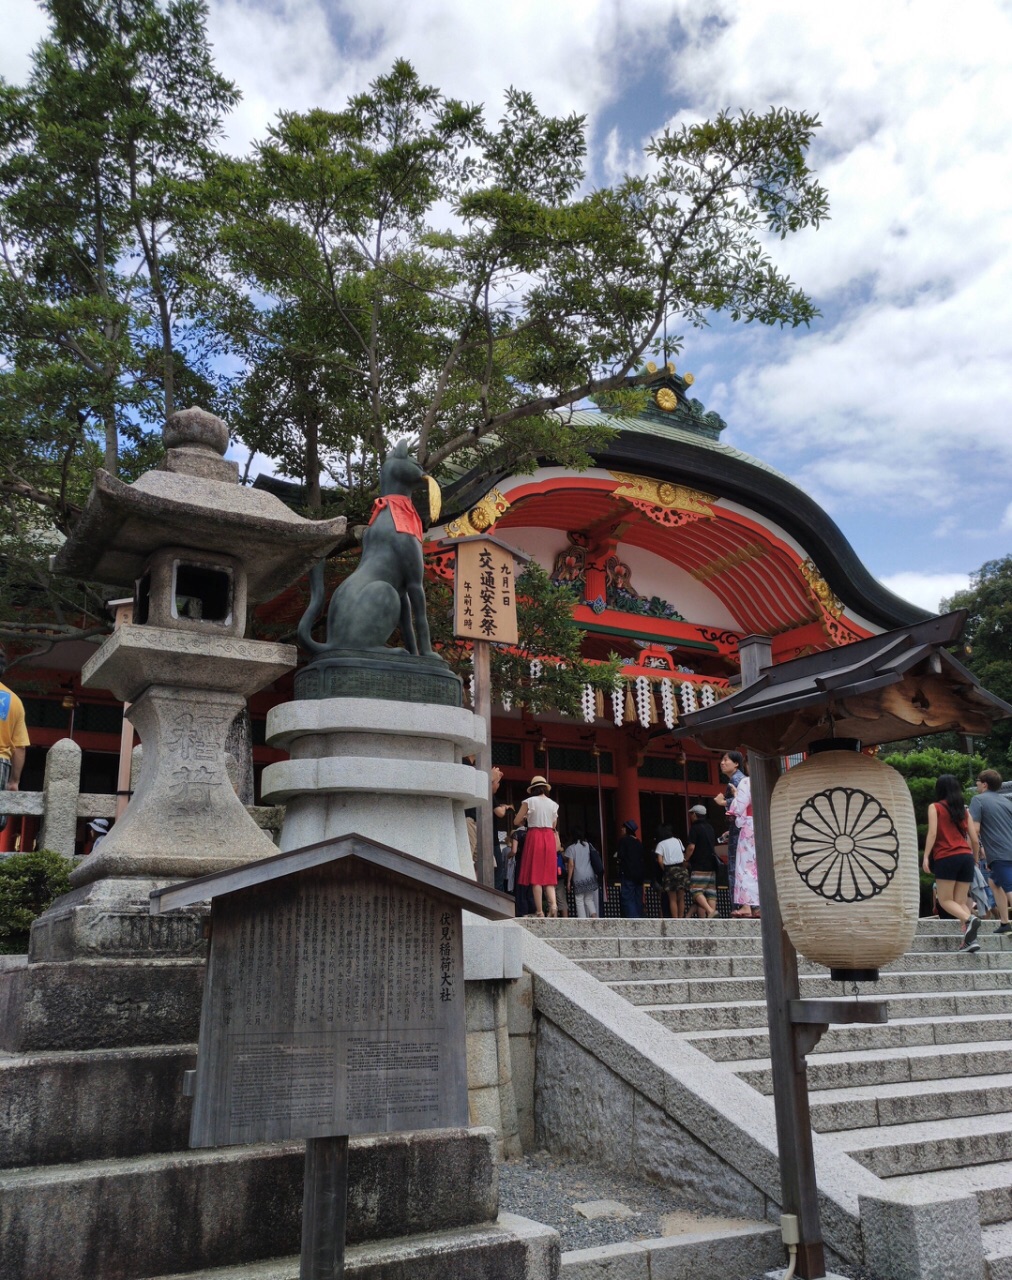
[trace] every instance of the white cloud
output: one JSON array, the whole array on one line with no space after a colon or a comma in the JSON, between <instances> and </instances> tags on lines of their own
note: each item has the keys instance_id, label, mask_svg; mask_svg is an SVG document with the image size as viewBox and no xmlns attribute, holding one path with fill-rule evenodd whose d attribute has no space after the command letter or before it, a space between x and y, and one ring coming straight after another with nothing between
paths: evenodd
<instances>
[{"instance_id":1,"label":"white cloud","mask_svg":"<svg viewBox=\"0 0 1012 1280\"><path fill-rule=\"evenodd\" d=\"M904 599L929 611L937 612L943 599L951 598L956 592L969 588L969 575L954 573L923 573L906 571L882 577L880 581L889 590Z\"/></svg>"},{"instance_id":2,"label":"white cloud","mask_svg":"<svg viewBox=\"0 0 1012 1280\"><path fill-rule=\"evenodd\" d=\"M1012 121L1006 88L1012 64L1012 12L997 2L947 9L942 40L939 10L913 3L858 7L814 6L803 0L726 0L709 8L724 20L719 28L696 22L692 45L672 70L683 92L708 114L726 104L761 109L772 101L819 111L823 121L812 158L831 194L832 221L775 249L775 255L822 307L827 317L800 340L734 344L738 367L720 409L744 445L785 469L836 511L869 512L887 502L932 512L966 509L967 484L998 502L993 456L1007 440L1012 377ZM952 482L957 458L962 482Z\"/></svg>"},{"instance_id":3,"label":"white cloud","mask_svg":"<svg viewBox=\"0 0 1012 1280\"><path fill-rule=\"evenodd\" d=\"M12 0L4 6L3 29L4 38L0 43L0 77L14 84L23 83L31 72L31 52L45 34L48 24L46 16L38 5L28 0Z\"/></svg>"}]
</instances>

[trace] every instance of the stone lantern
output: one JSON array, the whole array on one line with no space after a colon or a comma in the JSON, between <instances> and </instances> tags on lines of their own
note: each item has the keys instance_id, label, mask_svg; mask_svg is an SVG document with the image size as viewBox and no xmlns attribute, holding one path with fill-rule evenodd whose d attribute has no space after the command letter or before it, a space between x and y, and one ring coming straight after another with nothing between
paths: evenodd
<instances>
[{"instance_id":1,"label":"stone lantern","mask_svg":"<svg viewBox=\"0 0 1012 1280\"><path fill-rule=\"evenodd\" d=\"M272 495L239 485L237 464L225 459L228 431L223 421L195 407L173 415L163 430L167 453L161 466L128 485L100 469L80 521L53 563L57 572L134 591L134 620L109 636L82 670L82 685L107 689L130 706L129 716L141 738L145 756L139 783L127 810L95 853L76 867L70 877L76 890L53 906L33 933L33 956L55 958L84 951L142 954L163 947L147 914L147 895L156 884L215 872L277 853L271 838L252 820L230 784L224 743L231 724L250 696L296 665L294 646L245 639L248 607L279 594L330 550L345 532L345 520L311 521L298 516ZM131 918L128 929L119 917L124 910Z\"/></svg>"}]
</instances>

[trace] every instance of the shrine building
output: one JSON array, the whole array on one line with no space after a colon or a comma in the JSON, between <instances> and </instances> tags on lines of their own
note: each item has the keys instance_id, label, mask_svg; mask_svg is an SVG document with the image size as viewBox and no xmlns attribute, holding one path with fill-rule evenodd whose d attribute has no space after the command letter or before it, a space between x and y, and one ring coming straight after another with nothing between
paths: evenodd
<instances>
[{"instance_id":1,"label":"shrine building","mask_svg":"<svg viewBox=\"0 0 1012 1280\"><path fill-rule=\"evenodd\" d=\"M738 641L753 632L772 635L775 662L846 643L922 619L925 613L889 592L867 571L832 520L807 494L771 467L720 441L726 423L690 396L692 374L679 376L670 365L651 382L649 407L634 417L607 416L618 433L585 472L545 464L532 475L469 473L444 491L444 524L428 533L429 565L451 579L453 556L439 553L439 541L487 533L535 558L555 581L575 589L585 659L604 659L614 651L623 661L621 685L610 697L585 688L581 717L526 712L511 705L493 705L493 761L504 773L499 795L518 805L533 774L546 775L561 806L560 831L577 825L611 849L625 820L635 820L647 841L662 822L685 835L689 805L712 798L720 784L719 757L671 737L679 715L723 697L738 674ZM579 410L573 420L590 425L602 421L598 410Z\"/></svg>"}]
</instances>

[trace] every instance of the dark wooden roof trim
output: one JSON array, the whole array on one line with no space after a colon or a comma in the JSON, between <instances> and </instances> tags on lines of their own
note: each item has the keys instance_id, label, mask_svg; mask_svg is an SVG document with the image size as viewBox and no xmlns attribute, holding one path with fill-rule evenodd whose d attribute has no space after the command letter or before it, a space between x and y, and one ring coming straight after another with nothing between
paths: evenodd
<instances>
[{"instance_id":1,"label":"dark wooden roof trim","mask_svg":"<svg viewBox=\"0 0 1012 1280\"><path fill-rule=\"evenodd\" d=\"M424 891L454 900L459 907L491 919L513 918L515 908L512 896L490 889L452 871L357 834L353 833L335 839L327 840L156 890L150 894L150 914L158 914L257 886L330 863L353 859Z\"/></svg>"}]
</instances>

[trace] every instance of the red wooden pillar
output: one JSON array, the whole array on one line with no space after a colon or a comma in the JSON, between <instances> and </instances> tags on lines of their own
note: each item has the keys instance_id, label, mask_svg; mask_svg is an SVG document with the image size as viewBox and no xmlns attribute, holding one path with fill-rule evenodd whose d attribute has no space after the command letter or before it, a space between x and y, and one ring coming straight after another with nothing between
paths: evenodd
<instances>
[{"instance_id":1,"label":"red wooden pillar","mask_svg":"<svg viewBox=\"0 0 1012 1280\"><path fill-rule=\"evenodd\" d=\"M615 765L617 785L616 803L617 807L616 818L620 827L629 820L636 821L637 827L641 827L640 806L640 791L638 770L640 757L639 747L628 732L619 736L615 758Z\"/></svg>"}]
</instances>

